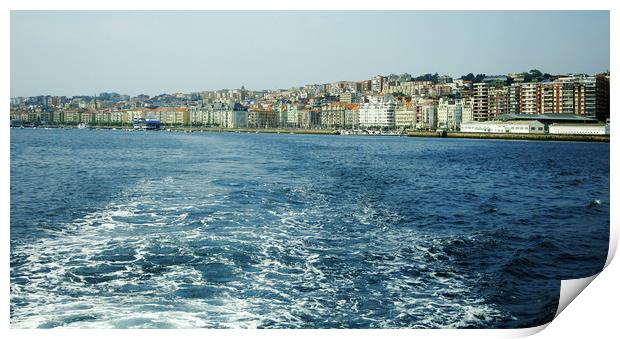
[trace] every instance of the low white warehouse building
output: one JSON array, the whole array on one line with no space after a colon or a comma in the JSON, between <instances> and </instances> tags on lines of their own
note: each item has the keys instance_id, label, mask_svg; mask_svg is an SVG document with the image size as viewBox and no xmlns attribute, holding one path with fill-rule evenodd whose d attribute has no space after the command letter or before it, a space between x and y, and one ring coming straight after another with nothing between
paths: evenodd
<instances>
[{"instance_id":1,"label":"low white warehouse building","mask_svg":"<svg viewBox=\"0 0 620 339\"><path fill-rule=\"evenodd\" d=\"M495 121L477 122L471 121L473 122L462 123L460 127L460 132L483 133L545 133L545 125L537 121Z\"/></svg>"},{"instance_id":2,"label":"low white warehouse building","mask_svg":"<svg viewBox=\"0 0 620 339\"><path fill-rule=\"evenodd\" d=\"M603 135L610 134L610 129L608 124L574 124L557 123L549 125L549 134L562 134L585 135Z\"/></svg>"}]
</instances>

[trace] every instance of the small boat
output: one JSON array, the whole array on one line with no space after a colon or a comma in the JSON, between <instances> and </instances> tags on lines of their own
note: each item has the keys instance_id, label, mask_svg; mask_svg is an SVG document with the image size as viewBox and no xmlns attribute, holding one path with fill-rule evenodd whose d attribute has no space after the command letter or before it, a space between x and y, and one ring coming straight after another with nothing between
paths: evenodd
<instances>
[{"instance_id":1,"label":"small boat","mask_svg":"<svg viewBox=\"0 0 620 339\"><path fill-rule=\"evenodd\" d=\"M82 123L78 124L77 128L80 129L85 129L89 128L89 125L86 123Z\"/></svg>"}]
</instances>

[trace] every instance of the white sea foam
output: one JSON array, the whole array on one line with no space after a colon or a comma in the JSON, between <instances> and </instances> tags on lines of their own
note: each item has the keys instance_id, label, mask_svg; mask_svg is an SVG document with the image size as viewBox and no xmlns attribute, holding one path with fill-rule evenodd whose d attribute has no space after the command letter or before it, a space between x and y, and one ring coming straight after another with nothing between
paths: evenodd
<instances>
[{"instance_id":1,"label":"white sea foam","mask_svg":"<svg viewBox=\"0 0 620 339\"><path fill-rule=\"evenodd\" d=\"M12 268L12 277L22 276L27 278L25 283L11 283L11 326L15 328L58 327L102 328L182 328L205 327L238 328L273 327L307 327L309 319L316 319L316 326L337 326L336 321L355 321L370 327L435 326L464 326L479 321L480 317L494 317L499 313L475 295L462 279L437 275L429 266L428 257L437 258L431 247L441 245L440 240L426 238L412 231L389 227L390 221L399 217L382 206L362 201L359 212L352 211L349 227L365 227L366 232L335 231L325 226L342 212L333 210L326 198L311 189L301 188L293 192L297 199L313 202L299 207L278 203L265 210L250 205L243 210L225 210L227 191L203 193L201 188L178 190L166 199L158 199L161 188L156 181L143 180L108 205L71 223L51 236L30 244L20 244L16 251L25 255L26 261L18 270ZM401 276L400 269L415 264L421 273L416 277ZM349 260L357 260L361 274L355 274L346 267ZM328 241L351 241L346 250L328 245ZM414 250L406 257L397 253L404 243ZM388 317L367 303L376 303L394 315ZM181 183L170 177L164 180L168 190ZM187 204L187 196L200 197L200 205ZM460 298L454 301L441 295L447 291L457 294ZM379 258L364 264L364 256L370 253ZM212 263L224 273L203 268ZM376 288L364 281L377 280ZM250 263L236 261L251 258ZM196 298L190 294L205 292ZM349 235L360 237L354 242ZM230 255L238 252L241 259ZM246 272L245 264L253 268Z\"/></svg>"}]
</instances>

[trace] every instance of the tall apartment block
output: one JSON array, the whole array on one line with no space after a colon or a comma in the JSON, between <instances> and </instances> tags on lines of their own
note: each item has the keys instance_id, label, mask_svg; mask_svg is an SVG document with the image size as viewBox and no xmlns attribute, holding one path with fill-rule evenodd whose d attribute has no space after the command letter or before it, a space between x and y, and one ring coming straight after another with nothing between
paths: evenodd
<instances>
[{"instance_id":1,"label":"tall apartment block","mask_svg":"<svg viewBox=\"0 0 620 339\"><path fill-rule=\"evenodd\" d=\"M541 114L541 109L540 105L541 101L541 87L540 83L523 83L520 87L520 103L521 113L528 114Z\"/></svg>"},{"instance_id":2,"label":"tall apartment block","mask_svg":"<svg viewBox=\"0 0 620 339\"><path fill-rule=\"evenodd\" d=\"M473 108L473 121L485 121L489 120L489 89L487 83L475 83L473 86Z\"/></svg>"},{"instance_id":3,"label":"tall apartment block","mask_svg":"<svg viewBox=\"0 0 620 339\"><path fill-rule=\"evenodd\" d=\"M592 117L596 116L596 77L581 77L575 85L574 92L574 114L583 115Z\"/></svg>"},{"instance_id":4,"label":"tall apartment block","mask_svg":"<svg viewBox=\"0 0 620 339\"><path fill-rule=\"evenodd\" d=\"M507 89L503 86L491 86L489 89L489 119L493 119L498 116L504 114L508 114L508 93Z\"/></svg>"},{"instance_id":5,"label":"tall apartment block","mask_svg":"<svg viewBox=\"0 0 620 339\"><path fill-rule=\"evenodd\" d=\"M596 76L596 116L599 121L605 121L610 118L610 76L609 72L604 74L600 74Z\"/></svg>"},{"instance_id":6,"label":"tall apartment block","mask_svg":"<svg viewBox=\"0 0 620 339\"><path fill-rule=\"evenodd\" d=\"M507 110L509 114L517 114L521 112L520 103L520 84L512 84L506 87L507 91Z\"/></svg>"}]
</instances>

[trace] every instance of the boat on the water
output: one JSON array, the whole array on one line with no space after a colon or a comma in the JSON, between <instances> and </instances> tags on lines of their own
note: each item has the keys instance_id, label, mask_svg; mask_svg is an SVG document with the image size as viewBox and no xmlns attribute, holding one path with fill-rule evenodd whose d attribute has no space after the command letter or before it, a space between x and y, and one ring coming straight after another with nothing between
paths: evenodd
<instances>
[{"instance_id":1,"label":"boat on the water","mask_svg":"<svg viewBox=\"0 0 620 339\"><path fill-rule=\"evenodd\" d=\"M80 129L85 129L89 128L89 125L86 123L82 123L78 124L77 128Z\"/></svg>"},{"instance_id":2,"label":"boat on the water","mask_svg":"<svg viewBox=\"0 0 620 339\"><path fill-rule=\"evenodd\" d=\"M134 117L133 120L133 124L134 130L158 130L161 128L161 124L160 120L156 119L145 119L141 117Z\"/></svg>"}]
</instances>

